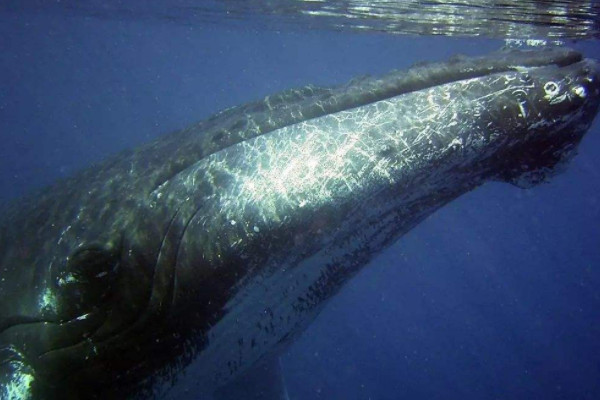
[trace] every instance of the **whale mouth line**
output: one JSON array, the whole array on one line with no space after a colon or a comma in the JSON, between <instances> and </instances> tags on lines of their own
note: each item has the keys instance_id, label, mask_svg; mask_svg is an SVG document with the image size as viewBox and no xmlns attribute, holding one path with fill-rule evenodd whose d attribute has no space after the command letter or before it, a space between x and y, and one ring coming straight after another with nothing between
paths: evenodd
<instances>
[{"instance_id":1,"label":"whale mouth line","mask_svg":"<svg viewBox=\"0 0 600 400\"><path fill-rule=\"evenodd\" d=\"M23 326L38 324L50 324L58 326L65 325L78 321L90 319L90 316L94 314L99 314L96 312L87 312L68 319L49 318L28 316L26 315L13 315L3 318L0 322L0 335L6 331Z\"/></svg>"},{"instance_id":2,"label":"whale mouth line","mask_svg":"<svg viewBox=\"0 0 600 400\"><path fill-rule=\"evenodd\" d=\"M0 334L10 329L18 327L24 325L30 325L39 323L60 324L64 322L46 318L35 317L23 315L10 315L12 316L4 317L0 323Z\"/></svg>"},{"instance_id":3,"label":"whale mouth line","mask_svg":"<svg viewBox=\"0 0 600 400\"><path fill-rule=\"evenodd\" d=\"M0 323L0 334L10 330L19 329L41 324L44 326L51 325L57 327L66 327L72 324L85 321L84 320L92 319L99 313L86 313L67 320L62 320L47 318L18 315L6 317ZM70 348L75 348L87 340L82 336L82 337L72 342L61 344L55 347L42 349L36 354L30 356L41 359L51 354ZM96 321L92 326L76 328L80 332L88 332L89 335L93 335L101 326L100 322Z\"/></svg>"}]
</instances>

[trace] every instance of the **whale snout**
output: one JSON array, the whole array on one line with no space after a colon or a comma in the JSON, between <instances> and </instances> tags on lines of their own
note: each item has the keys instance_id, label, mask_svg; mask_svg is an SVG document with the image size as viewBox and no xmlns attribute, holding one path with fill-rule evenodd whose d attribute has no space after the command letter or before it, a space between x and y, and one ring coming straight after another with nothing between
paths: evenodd
<instances>
[{"instance_id":1,"label":"whale snout","mask_svg":"<svg viewBox=\"0 0 600 400\"><path fill-rule=\"evenodd\" d=\"M583 117L594 117L600 103L600 65L597 60L588 59L579 62L563 68L564 75L554 80L549 80L543 85L544 97L550 105L557 109L552 111L556 113L567 113L575 111L579 108L588 115L584 114ZM565 109L560 109L561 103L564 103Z\"/></svg>"},{"instance_id":2,"label":"whale snout","mask_svg":"<svg viewBox=\"0 0 600 400\"><path fill-rule=\"evenodd\" d=\"M597 60L584 59L567 65L536 68L528 71L529 84L532 89L529 99L519 104L528 110L525 116L526 127L518 133L519 146L513 146L499 156L504 166L497 178L522 188L528 188L547 181L564 170L569 161L576 155L578 145L590 127L598 111L600 104L600 65Z\"/></svg>"},{"instance_id":3,"label":"whale snout","mask_svg":"<svg viewBox=\"0 0 600 400\"><path fill-rule=\"evenodd\" d=\"M572 95L578 97L587 102L592 109L591 111L595 113L595 112L600 104L600 63L596 60L587 59L587 60L581 62L582 66L570 90L571 90Z\"/></svg>"}]
</instances>

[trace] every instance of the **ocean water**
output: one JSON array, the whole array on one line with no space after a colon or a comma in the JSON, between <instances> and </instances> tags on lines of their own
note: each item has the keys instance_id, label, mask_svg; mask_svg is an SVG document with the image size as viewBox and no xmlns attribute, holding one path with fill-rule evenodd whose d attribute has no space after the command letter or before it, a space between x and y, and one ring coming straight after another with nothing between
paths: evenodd
<instances>
[{"instance_id":1,"label":"ocean water","mask_svg":"<svg viewBox=\"0 0 600 400\"><path fill-rule=\"evenodd\" d=\"M332 399L600 399L600 169L600 119L581 143L580 151L566 172L544 185L526 191L501 183L488 184L444 207L375 259L328 304L320 316L283 355L281 361L289 397L295 400ZM481 55L505 44L500 39L404 36L296 29L264 29L258 24L185 24L139 18L97 18L87 15L35 12L0 12L0 201L7 202L124 149L138 145L162 134L191 124L223 109L291 87L308 84L329 85L342 83L362 74L380 74L425 60L443 60L454 54ZM593 40L567 44L584 51L588 57L600 58L600 44Z\"/></svg>"}]
</instances>

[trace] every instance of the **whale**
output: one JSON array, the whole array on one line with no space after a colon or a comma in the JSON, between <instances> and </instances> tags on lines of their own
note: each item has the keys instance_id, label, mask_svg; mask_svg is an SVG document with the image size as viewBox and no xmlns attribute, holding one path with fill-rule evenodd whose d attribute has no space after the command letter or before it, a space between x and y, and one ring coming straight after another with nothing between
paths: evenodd
<instances>
[{"instance_id":1,"label":"whale","mask_svg":"<svg viewBox=\"0 0 600 400\"><path fill-rule=\"evenodd\" d=\"M505 49L480 57L457 56L445 62L425 63L377 77L361 77L337 87L308 86L289 90L221 112L205 120L109 158L3 208L0 223L0 399L168 399L172 398L281 399L287 396L276 357L313 321L331 298L374 257L444 205L490 181L503 181L524 189L546 182L566 167L595 118L600 104L600 66L571 48L553 47L529 49Z\"/></svg>"}]
</instances>

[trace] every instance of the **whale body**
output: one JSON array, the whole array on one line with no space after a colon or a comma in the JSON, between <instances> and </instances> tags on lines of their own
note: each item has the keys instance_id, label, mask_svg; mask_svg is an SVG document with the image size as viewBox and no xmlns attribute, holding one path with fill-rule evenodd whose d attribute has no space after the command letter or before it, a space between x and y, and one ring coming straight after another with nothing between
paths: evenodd
<instances>
[{"instance_id":1,"label":"whale body","mask_svg":"<svg viewBox=\"0 0 600 400\"><path fill-rule=\"evenodd\" d=\"M570 49L504 50L479 58L457 57L445 63L422 65L376 78L360 78L338 88L303 87L224 111L204 121L133 150L126 151L14 203L3 212L0 235L0 399L180 398L189 394L227 398L274 398L282 394L266 386L251 388L240 384L256 371L267 370L274 357L310 323L333 295L378 253L443 205L490 180L503 181L525 188L547 181L567 164L594 119L600 103L600 70L597 63Z\"/></svg>"}]
</instances>

